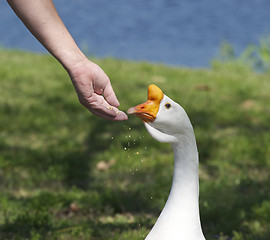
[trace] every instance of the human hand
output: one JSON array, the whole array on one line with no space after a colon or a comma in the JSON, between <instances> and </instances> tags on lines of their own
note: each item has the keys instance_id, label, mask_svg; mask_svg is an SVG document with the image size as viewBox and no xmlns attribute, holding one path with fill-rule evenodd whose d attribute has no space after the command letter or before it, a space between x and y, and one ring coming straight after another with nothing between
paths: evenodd
<instances>
[{"instance_id":1,"label":"human hand","mask_svg":"<svg viewBox=\"0 0 270 240\"><path fill-rule=\"evenodd\" d=\"M78 96L80 103L88 109L89 111L98 116L108 120L112 120L116 121L127 120L127 116L123 111L118 110L119 104L108 77L100 67L86 58L83 60L78 62L69 69L68 72Z\"/></svg>"},{"instance_id":2,"label":"human hand","mask_svg":"<svg viewBox=\"0 0 270 240\"><path fill-rule=\"evenodd\" d=\"M46 48L64 67L68 71L81 103L94 114L103 118L111 120L126 120L128 116L123 112L118 110L119 104L111 85L110 81L108 77L99 66L95 64L85 57L76 44L64 25L56 10L52 0L42 1L44 0L30 0L26 1L22 0L8 0L9 3L18 16L32 33Z\"/></svg>"}]
</instances>

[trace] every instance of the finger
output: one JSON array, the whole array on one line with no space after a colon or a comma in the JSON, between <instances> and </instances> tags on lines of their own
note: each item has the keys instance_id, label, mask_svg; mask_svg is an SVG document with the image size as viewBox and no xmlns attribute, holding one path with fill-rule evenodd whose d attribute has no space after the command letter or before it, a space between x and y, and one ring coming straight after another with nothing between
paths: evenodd
<instances>
[{"instance_id":1,"label":"finger","mask_svg":"<svg viewBox=\"0 0 270 240\"><path fill-rule=\"evenodd\" d=\"M88 103L83 105L87 108L94 114L105 119L119 121L123 120L127 120L127 116L124 112L120 111L116 108L115 107L108 104L105 100L102 95L93 94L88 100L87 102Z\"/></svg>"},{"instance_id":2,"label":"finger","mask_svg":"<svg viewBox=\"0 0 270 240\"><path fill-rule=\"evenodd\" d=\"M128 116L123 112L121 110L113 120L114 121L124 121L128 119Z\"/></svg>"},{"instance_id":3,"label":"finger","mask_svg":"<svg viewBox=\"0 0 270 240\"><path fill-rule=\"evenodd\" d=\"M89 109L91 112L97 116L107 120L116 121L123 121L128 119L127 115L123 112L122 111L118 111L117 115L113 117L114 116L110 116L103 112L102 110L98 109L99 110L95 109L96 110Z\"/></svg>"},{"instance_id":4,"label":"finger","mask_svg":"<svg viewBox=\"0 0 270 240\"><path fill-rule=\"evenodd\" d=\"M116 116L114 119L109 119L111 120L118 121L127 120L128 118L128 116L122 111L121 111L117 108L113 106L109 105L107 101L103 99L104 101L102 105L106 107L107 108L111 109L116 112L117 115Z\"/></svg>"},{"instance_id":5,"label":"finger","mask_svg":"<svg viewBox=\"0 0 270 240\"><path fill-rule=\"evenodd\" d=\"M120 104L114 92L110 82L109 82L104 89L103 96L104 94L104 97L108 103L112 105L112 106L119 107Z\"/></svg>"},{"instance_id":6,"label":"finger","mask_svg":"<svg viewBox=\"0 0 270 240\"><path fill-rule=\"evenodd\" d=\"M127 120L128 118L128 116L122 111L121 111L117 108L113 106L110 106L110 109L111 107L113 111L114 110L117 114L115 118L112 120L117 121Z\"/></svg>"}]
</instances>

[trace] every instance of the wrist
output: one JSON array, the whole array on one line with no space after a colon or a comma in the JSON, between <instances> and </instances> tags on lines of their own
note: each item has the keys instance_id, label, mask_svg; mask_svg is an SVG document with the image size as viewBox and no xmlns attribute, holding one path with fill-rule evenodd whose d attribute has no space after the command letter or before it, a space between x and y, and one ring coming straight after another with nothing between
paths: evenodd
<instances>
[{"instance_id":1,"label":"wrist","mask_svg":"<svg viewBox=\"0 0 270 240\"><path fill-rule=\"evenodd\" d=\"M77 46L75 49L63 49L63 51L60 50L55 56L58 60L69 73L70 73L75 66L79 63L84 61L87 59L86 57Z\"/></svg>"}]
</instances>

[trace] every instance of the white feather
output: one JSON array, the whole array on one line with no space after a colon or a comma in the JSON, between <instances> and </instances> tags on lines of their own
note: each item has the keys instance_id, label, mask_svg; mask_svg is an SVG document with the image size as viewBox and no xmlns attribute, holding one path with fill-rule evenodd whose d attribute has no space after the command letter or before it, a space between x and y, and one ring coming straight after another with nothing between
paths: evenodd
<instances>
[{"instance_id":1,"label":"white feather","mask_svg":"<svg viewBox=\"0 0 270 240\"><path fill-rule=\"evenodd\" d=\"M165 95L160 103L160 107L158 113L154 122L150 123L145 123L145 127L152 137L161 142L167 142L172 144L174 155L174 172L172 186L167 202L154 226L146 238L146 240L205 240L201 226L199 212L199 178L198 169L199 165L197 147L193 128L187 115L183 108L178 104ZM168 102L172 106L166 109L166 105Z\"/></svg>"}]
</instances>

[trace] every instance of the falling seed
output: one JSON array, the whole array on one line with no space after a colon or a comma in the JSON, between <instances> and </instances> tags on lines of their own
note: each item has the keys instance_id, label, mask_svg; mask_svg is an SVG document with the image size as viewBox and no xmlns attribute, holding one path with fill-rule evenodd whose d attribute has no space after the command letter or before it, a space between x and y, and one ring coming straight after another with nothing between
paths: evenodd
<instances>
[{"instance_id":1,"label":"falling seed","mask_svg":"<svg viewBox=\"0 0 270 240\"><path fill-rule=\"evenodd\" d=\"M153 198L151 195L150 199L152 200Z\"/></svg>"},{"instance_id":2,"label":"falling seed","mask_svg":"<svg viewBox=\"0 0 270 240\"><path fill-rule=\"evenodd\" d=\"M114 138L112 135L111 139L113 140Z\"/></svg>"},{"instance_id":3,"label":"falling seed","mask_svg":"<svg viewBox=\"0 0 270 240\"><path fill-rule=\"evenodd\" d=\"M137 152L133 154L139 155L139 152Z\"/></svg>"},{"instance_id":4,"label":"falling seed","mask_svg":"<svg viewBox=\"0 0 270 240\"><path fill-rule=\"evenodd\" d=\"M130 126L128 129L129 130L131 130Z\"/></svg>"},{"instance_id":5,"label":"falling seed","mask_svg":"<svg viewBox=\"0 0 270 240\"><path fill-rule=\"evenodd\" d=\"M124 151L125 150L128 148L124 147Z\"/></svg>"}]
</instances>

